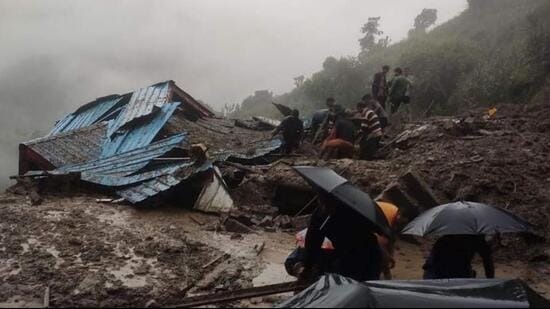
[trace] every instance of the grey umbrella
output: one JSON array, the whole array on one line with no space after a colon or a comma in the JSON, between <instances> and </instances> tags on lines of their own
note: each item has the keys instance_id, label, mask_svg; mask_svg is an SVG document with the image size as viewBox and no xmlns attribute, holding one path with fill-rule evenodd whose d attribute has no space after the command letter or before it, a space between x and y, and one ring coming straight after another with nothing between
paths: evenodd
<instances>
[{"instance_id":1,"label":"grey umbrella","mask_svg":"<svg viewBox=\"0 0 550 309\"><path fill-rule=\"evenodd\" d=\"M412 221L403 229L402 234L422 236L465 235L482 235L500 233L510 233L527 232L531 230L532 225L520 218L502 209L488 205L479 203L462 201L443 205L433 208L425 212Z\"/></svg>"},{"instance_id":2,"label":"grey umbrella","mask_svg":"<svg viewBox=\"0 0 550 309\"><path fill-rule=\"evenodd\" d=\"M308 183L318 190L328 193L339 201L353 210L373 224L375 231L389 237L392 237L392 233L386 218L382 211L375 202L371 199L369 195L353 185L349 181L337 174L331 168L302 166L304 167L293 167Z\"/></svg>"}]
</instances>

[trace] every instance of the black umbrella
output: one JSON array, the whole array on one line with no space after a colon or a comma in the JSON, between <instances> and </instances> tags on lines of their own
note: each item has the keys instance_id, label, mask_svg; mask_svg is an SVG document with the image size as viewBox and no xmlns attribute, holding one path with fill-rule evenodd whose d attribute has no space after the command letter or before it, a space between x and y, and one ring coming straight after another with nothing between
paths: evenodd
<instances>
[{"instance_id":1,"label":"black umbrella","mask_svg":"<svg viewBox=\"0 0 550 309\"><path fill-rule=\"evenodd\" d=\"M386 218L383 212L367 193L352 185L349 181L337 174L332 170L328 168L314 167L293 167L307 182L318 190L328 193L339 201L367 219L374 225L375 231L388 237L392 237L392 233Z\"/></svg>"},{"instance_id":2,"label":"black umbrella","mask_svg":"<svg viewBox=\"0 0 550 309\"><path fill-rule=\"evenodd\" d=\"M454 235L482 235L500 233L510 233L527 232L531 230L532 225L518 217L502 209L484 204L471 202L463 202L459 202L442 205L431 209L422 214L412 221L403 229L402 234L422 236L435 235L433 236Z\"/></svg>"}]
</instances>

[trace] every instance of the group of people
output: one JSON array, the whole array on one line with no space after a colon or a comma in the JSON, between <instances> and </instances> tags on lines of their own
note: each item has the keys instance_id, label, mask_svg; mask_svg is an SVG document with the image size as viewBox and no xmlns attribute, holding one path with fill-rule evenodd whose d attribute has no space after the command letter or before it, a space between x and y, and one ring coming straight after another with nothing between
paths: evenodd
<instances>
[{"instance_id":1,"label":"group of people","mask_svg":"<svg viewBox=\"0 0 550 309\"><path fill-rule=\"evenodd\" d=\"M403 104L407 104L410 103L413 84L413 78L410 69L408 68L403 69L398 67L394 69L394 76L388 81L387 76L390 70L390 66L386 65L381 68L382 70L374 75L372 86L372 95L386 110L388 103L390 108L391 114L395 114Z\"/></svg>"},{"instance_id":2,"label":"group of people","mask_svg":"<svg viewBox=\"0 0 550 309\"><path fill-rule=\"evenodd\" d=\"M326 109L316 111L313 115L309 131L309 139L314 144L321 144L320 158L329 159L354 158L356 146L359 150L358 158L362 160L370 160L374 159L384 135L384 129L390 124L387 110L387 106L389 102L391 114L395 114L403 104L409 104L412 86L412 78L408 69L395 68L394 77L388 81L387 75L390 70L389 66L384 66L381 72L375 74L372 86L372 94L364 95L356 105L356 111L346 110L331 97L326 99ZM282 133L283 141L281 149L283 154L289 154L299 147L300 143L307 136L303 123L300 119L298 110L293 110L291 115L287 116L275 130L273 136Z\"/></svg>"},{"instance_id":3,"label":"group of people","mask_svg":"<svg viewBox=\"0 0 550 309\"><path fill-rule=\"evenodd\" d=\"M377 202L394 232L393 238L378 235L355 213L327 194L318 197L319 205L313 214L303 242L287 259L285 265L288 273L304 280L312 279L323 273L336 273L359 281L379 280L383 273L385 279L392 279L391 270L395 265L393 254L396 235L407 219L401 216L396 205L382 202ZM313 143L322 145L321 158L326 159L354 157L356 148L359 148L359 159L370 160L374 158L378 150L386 128L390 125L390 115L397 113L401 107L411 101L412 78L408 69L395 68L393 77L388 81L389 66L384 66L381 71L374 75L371 94L364 95L356 105L356 111L346 110L332 98L325 99L327 108L314 113L308 135L296 109L291 114L285 118L273 133L273 137L282 132L283 142L281 148L283 154L291 154L306 137ZM434 245L423 267L425 279L470 278L477 276L472 269L471 261L476 253L482 257L487 278L494 278L494 267L489 246L482 236L451 235L441 237Z\"/></svg>"},{"instance_id":4,"label":"group of people","mask_svg":"<svg viewBox=\"0 0 550 309\"><path fill-rule=\"evenodd\" d=\"M350 208L342 205L329 195L320 195L318 207L313 214L304 239L285 261L285 266L288 273L304 281L312 281L324 273L335 273L359 281L380 280L382 276L387 280L392 280L391 269L395 267L394 248L398 231L407 223L407 218L402 217L398 208L390 203L378 202L379 206L385 215L394 235L390 237L375 234L370 226ZM425 279L475 278L477 275L472 267L472 261L475 255L479 254L483 261L486 278L494 278L495 272L491 249L483 235L448 235L439 238L433 247L423 266Z\"/></svg>"}]
</instances>

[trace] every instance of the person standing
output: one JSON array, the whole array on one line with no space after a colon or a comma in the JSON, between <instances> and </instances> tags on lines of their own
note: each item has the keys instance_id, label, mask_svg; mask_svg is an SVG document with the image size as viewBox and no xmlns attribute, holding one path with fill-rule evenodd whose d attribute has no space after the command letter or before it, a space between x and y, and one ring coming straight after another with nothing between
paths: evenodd
<instances>
[{"instance_id":1,"label":"person standing","mask_svg":"<svg viewBox=\"0 0 550 309\"><path fill-rule=\"evenodd\" d=\"M295 109L292 111L292 115L286 117L274 131L271 137L274 137L278 134L282 132L283 140L281 147L281 154L286 155L291 154L294 150L298 148L301 141L303 137L304 132L303 123L299 118L299 111Z\"/></svg>"},{"instance_id":2,"label":"person standing","mask_svg":"<svg viewBox=\"0 0 550 309\"><path fill-rule=\"evenodd\" d=\"M304 281L313 280L322 273L323 243L326 237L332 242L337 263L334 270L338 274L361 282L371 280L379 280L382 269L382 253L374 233L365 222L365 218L359 216L353 210L326 194L320 194L319 199L319 207L312 215L306 236L305 247L305 260L303 268L298 271L300 279Z\"/></svg>"},{"instance_id":3,"label":"person standing","mask_svg":"<svg viewBox=\"0 0 550 309\"><path fill-rule=\"evenodd\" d=\"M394 71L394 76L391 82L391 86L389 92L389 99L391 106L391 113L392 115L398 112L400 106L404 103L408 103L406 97L407 91L409 88L409 81L403 75L403 70L400 68L396 68Z\"/></svg>"},{"instance_id":4,"label":"person standing","mask_svg":"<svg viewBox=\"0 0 550 309\"><path fill-rule=\"evenodd\" d=\"M387 74L391 68L387 65L384 65L381 72L376 73L374 76L372 86L372 94L373 98L377 100L381 104L384 109L386 109L386 103L388 95L388 91Z\"/></svg>"},{"instance_id":5,"label":"person standing","mask_svg":"<svg viewBox=\"0 0 550 309\"><path fill-rule=\"evenodd\" d=\"M476 276L472 268L472 261L476 253L480 255L483 261L486 278L495 278L495 272L491 249L483 235L446 235L437 240L430 253L423 268L424 270L424 279L442 279L465 278L475 278Z\"/></svg>"}]
</instances>

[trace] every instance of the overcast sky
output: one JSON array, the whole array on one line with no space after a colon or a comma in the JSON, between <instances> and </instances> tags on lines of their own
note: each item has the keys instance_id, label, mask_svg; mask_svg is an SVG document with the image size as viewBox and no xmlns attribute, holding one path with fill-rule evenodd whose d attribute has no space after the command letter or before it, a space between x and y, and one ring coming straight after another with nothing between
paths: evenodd
<instances>
[{"instance_id":1,"label":"overcast sky","mask_svg":"<svg viewBox=\"0 0 550 309\"><path fill-rule=\"evenodd\" d=\"M409 0L387 1L353 0L236 0L124 1L102 0L85 1L17 0L10 1L0 0L0 70L40 55L43 61L53 61L63 78L77 80L89 86L89 91L71 94L76 105L107 93L122 92L162 80L173 79L196 97L216 106L239 101L256 89L271 89L278 93L289 90L292 86L292 78L302 74L309 75L318 70L326 56L357 55L361 27L369 16L382 16L382 29L395 41L404 38L416 15L424 8L436 8L439 12L439 23L459 14L466 6L466 0Z\"/></svg>"},{"instance_id":2,"label":"overcast sky","mask_svg":"<svg viewBox=\"0 0 550 309\"><path fill-rule=\"evenodd\" d=\"M54 121L82 104L107 94L122 93L160 81L171 79L196 98L201 99L218 109L226 103L239 102L257 89L269 89L281 93L291 89L294 77L304 74L308 76L320 69L323 61L327 56L357 55L361 27L370 16L382 16L381 28L394 42L404 38L411 27L415 16L424 8L436 8L439 12L438 24L453 17L466 8L466 0L403 0L389 1L357 0L147 0L0 0L0 150L14 154L17 146L14 141L34 131L44 131L51 127ZM8 164L0 161L0 172ZM14 171L14 164L9 162L9 169Z\"/></svg>"}]
</instances>

